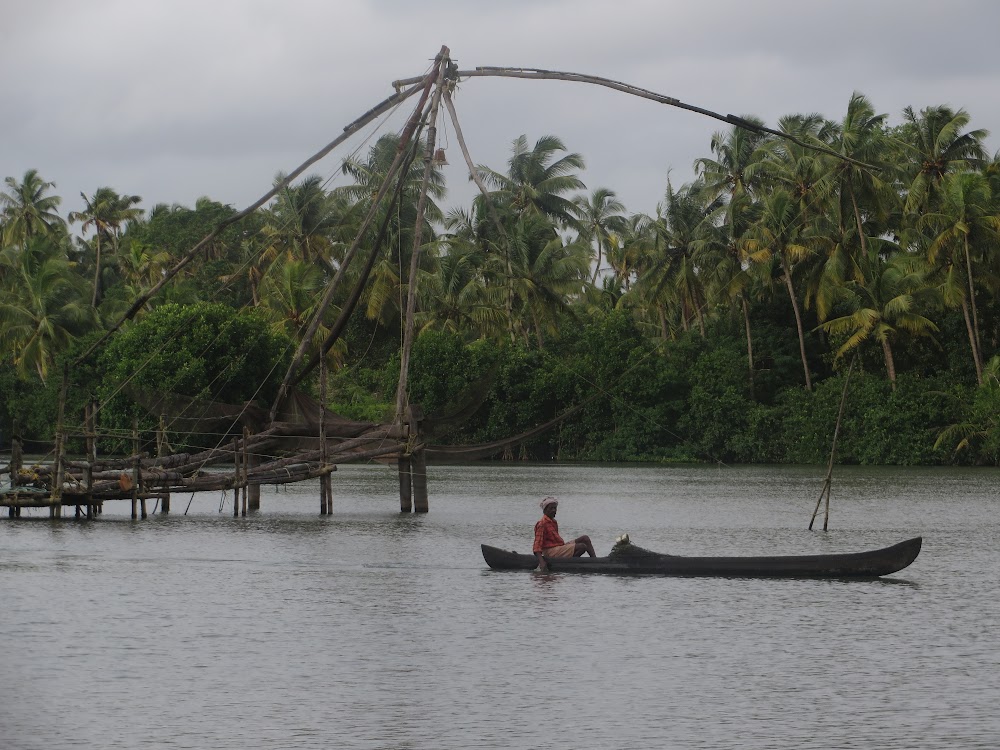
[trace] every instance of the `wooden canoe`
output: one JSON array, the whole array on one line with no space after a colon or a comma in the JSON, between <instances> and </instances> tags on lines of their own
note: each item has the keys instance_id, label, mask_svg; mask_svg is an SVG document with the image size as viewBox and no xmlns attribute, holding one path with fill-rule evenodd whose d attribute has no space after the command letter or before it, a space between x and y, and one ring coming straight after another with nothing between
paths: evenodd
<instances>
[{"instance_id":1,"label":"wooden canoe","mask_svg":"<svg viewBox=\"0 0 1000 750\"><path fill-rule=\"evenodd\" d=\"M921 548L922 538L918 537L882 549L852 553L786 556L730 557L688 557L655 553L630 544L619 547L609 556L548 559L548 565L551 572L644 574L674 576L773 578L872 578L894 573L905 568L915 560ZM482 552L489 567L495 570L531 570L537 567L535 555L521 554L482 544Z\"/></svg>"}]
</instances>

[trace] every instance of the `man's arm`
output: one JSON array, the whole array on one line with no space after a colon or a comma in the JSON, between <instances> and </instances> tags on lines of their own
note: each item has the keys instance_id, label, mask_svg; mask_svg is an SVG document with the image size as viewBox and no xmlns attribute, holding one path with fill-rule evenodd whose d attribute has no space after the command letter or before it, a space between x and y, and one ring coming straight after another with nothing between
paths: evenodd
<instances>
[{"instance_id":1,"label":"man's arm","mask_svg":"<svg viewBox=\"0 0 1000 750\"><path fill-rule=\"evenodd\" d=\"M535 555L538 561L538 570L543 573L548 571L548 566L545 560L544 556L542 552L536 552Z\"/></svg>"},{"instance_id":2,"label":"man's arm","mask_svg":"<svg viewBox=\"0 0 1000 750\"><path fill-rule=\"evenodd\" d=\"M544 533L543 524L541 521L535 524L534 534L533 551L538 561L538 569L542 572L547 572L547 565L542 552L542 542Z\"/></svg>"}]
</instances>

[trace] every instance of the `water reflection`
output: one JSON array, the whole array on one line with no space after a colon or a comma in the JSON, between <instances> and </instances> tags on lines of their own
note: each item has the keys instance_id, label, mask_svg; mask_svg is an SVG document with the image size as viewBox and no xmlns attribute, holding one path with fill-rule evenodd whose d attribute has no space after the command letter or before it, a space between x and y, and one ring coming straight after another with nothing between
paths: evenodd
<instances>
[{"instance_id":1,"label":"water reflection","mask_svg":"<svg viewBox=\"0 0 1000 750\"><path fill-rule=\"evenodd\" d=\"M92 521L0 518L0 626L12 645L0 659L0 746L7 748L355 748L522 747L556 743L585 747L784 748L993 748L999 735L1000 661L986 626L1000 618L1000 556L995 488L1000 472L848 470L837 474L829 533L804 531L822 480L808 467L606 467L487 465L474 467L431 467L431 514L400 516L393 475L382 468L344 467L335 476L335 515L319 517L316 486L264 494L262 512L242 519L218 510L218 498L193 501L189 512L132 521L125 502ZM561 524L589 534L602 554L625 529L640 546L680 554L800 554L871 549L925 534L924 551L905 573L872 581L836 581L634 577L488 571L479 544L528 550L539 496L562 497Z\"/></svg>"}]
</instances>

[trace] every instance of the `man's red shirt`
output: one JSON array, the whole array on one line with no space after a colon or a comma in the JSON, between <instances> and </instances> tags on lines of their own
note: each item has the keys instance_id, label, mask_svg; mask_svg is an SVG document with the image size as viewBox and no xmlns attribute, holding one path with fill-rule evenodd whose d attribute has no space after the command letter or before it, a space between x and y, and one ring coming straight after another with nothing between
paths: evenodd
<instances>
[{"instance_id":1,"label":"man's red shirt","mask_svg":"<svg viewBox=\"0 0 1000 750\"><path fill-rule=\"evenodd\" d=\"M533 553L536 554L548 548L565 544L564 539L559 535L558 524L553 517L544 516L535 524L534 533Z\"/></svg>"}]
</instances>

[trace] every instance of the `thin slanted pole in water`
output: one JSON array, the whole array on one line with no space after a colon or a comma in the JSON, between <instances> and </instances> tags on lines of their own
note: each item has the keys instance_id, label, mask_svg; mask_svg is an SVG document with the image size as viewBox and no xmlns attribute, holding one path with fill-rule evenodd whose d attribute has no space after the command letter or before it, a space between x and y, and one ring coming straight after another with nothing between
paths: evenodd
<instances>
[{"instance_id":1,"label":"thin slanted pole in water","mask_svg":"<svg viewBox=\"0 0 1000 750\"><path fill-rule=\"evenodd\" d=\"M815 519L825 498L825 510L823 528L824 532L828 530L829 510L830 493L832 481L833 466L838 436L846 401L850 379L855 364L857 360L857 354L851 362L846 376L835 427L828 467L823 489L820 494L809 524L808 529L812 530Z\"/></svg>"}]
</instances>

